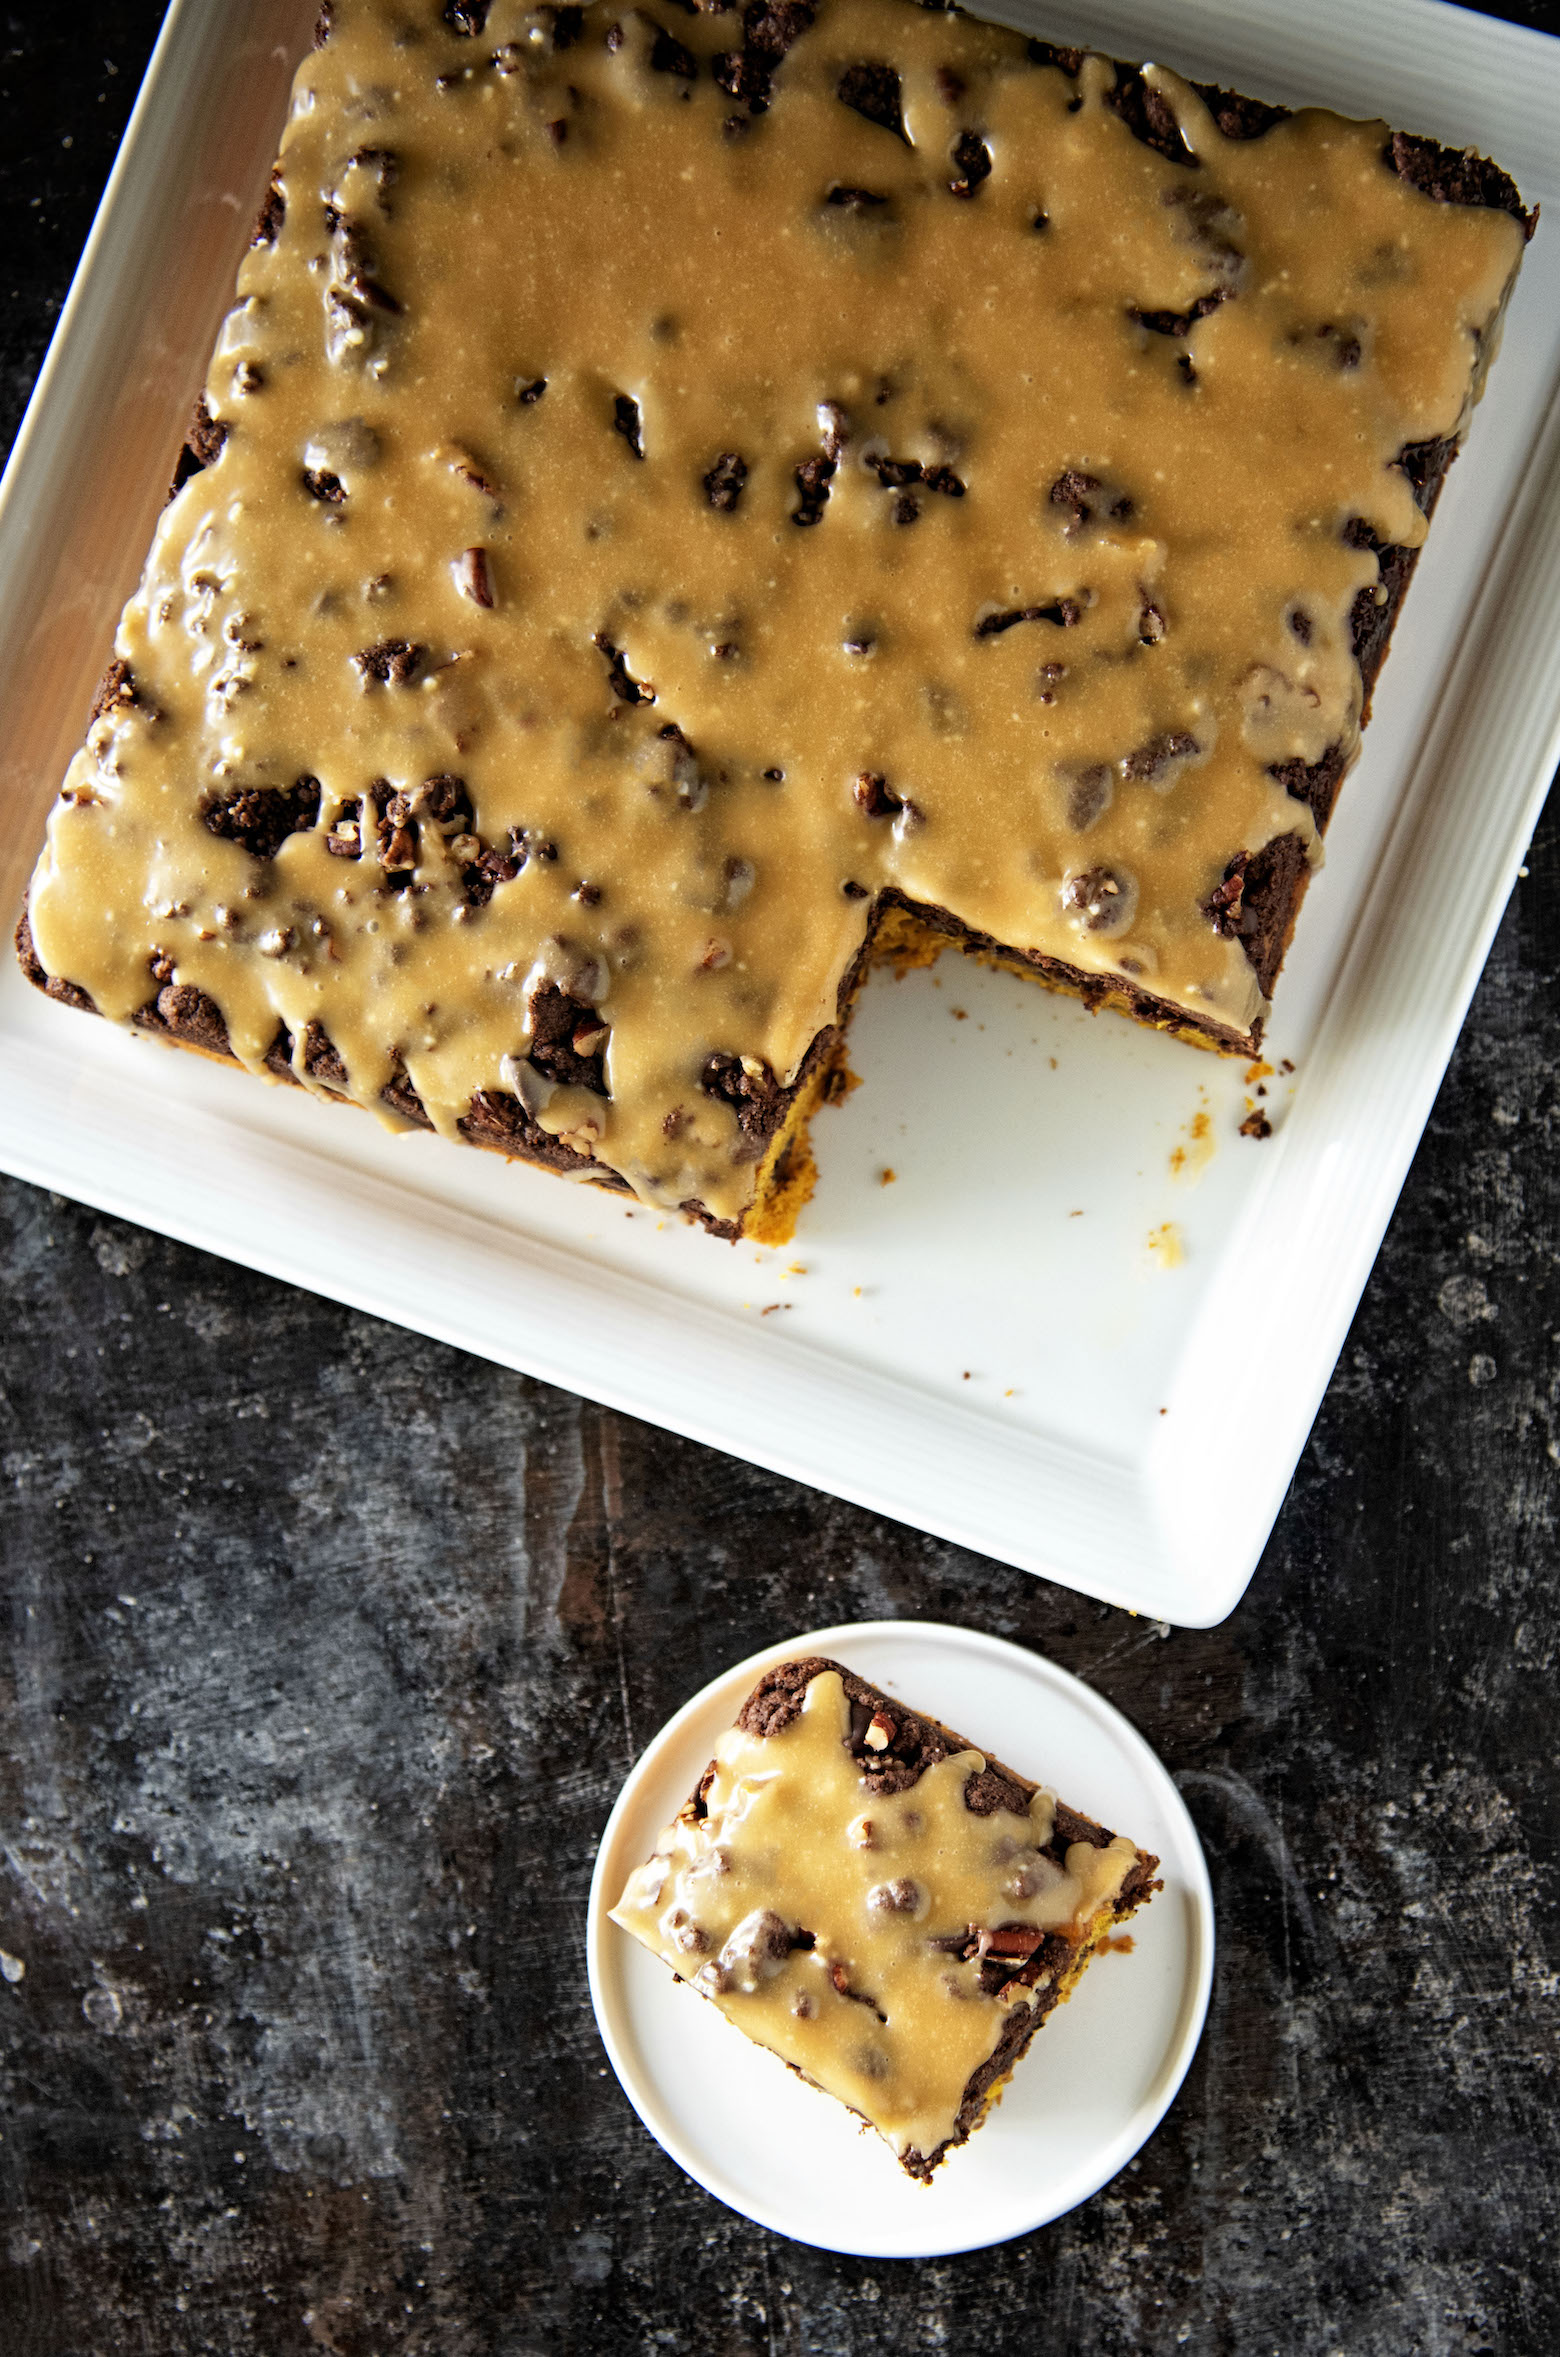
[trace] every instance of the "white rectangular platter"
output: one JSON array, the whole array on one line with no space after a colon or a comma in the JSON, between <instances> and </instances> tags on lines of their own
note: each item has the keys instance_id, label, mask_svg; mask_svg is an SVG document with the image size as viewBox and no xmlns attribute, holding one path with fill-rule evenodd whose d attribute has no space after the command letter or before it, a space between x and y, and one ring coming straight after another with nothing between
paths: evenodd
<instances>
[{"instance_id":1,"label":"white rectangular platter","mask_svg":"<svg viewBox=\"0 0 1560 2357\"><path fill-rule=\"evenodd\" d=\"M1242 1069L947 956L933 972L870 981L851 1036L862 1087L815 1125L823 1178L790 1249L731 1248L598 1193L220 1069L45 1002L0 960L0 1163L18 1175L629 1411L946 1537L1170 1623L1211 1624L1239 1599L1272 1525L1431 1106L1560 748L1560 43L1429 0L1313 0L1303 9L1230 0L1103 0L1057 9L1017 2L991 11L1044 33L1292 102L1323 102L1493 153L1551 213L1529 249L1489 392L1447 489L1282 984L1268 1053L1296 1068L1267 1082L1272 1139L1245 1140ZM316 0L175 0L0 497L0 903L13 915L151 526L260 195Z\"/></svg>"}]
</instances>

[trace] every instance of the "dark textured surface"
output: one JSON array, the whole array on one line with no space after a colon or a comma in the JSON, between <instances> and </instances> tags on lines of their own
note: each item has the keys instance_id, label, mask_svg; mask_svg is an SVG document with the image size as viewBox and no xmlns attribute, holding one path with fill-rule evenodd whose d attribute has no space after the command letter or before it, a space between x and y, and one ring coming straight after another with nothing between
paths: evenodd
<instances>
[{"instance_id":1,"label":"dark textured surface","mask_svg":"<svg viewBox=\"0 0 1560 2357\"><path fill-rule=\"evenodd\" d=\"M0 1714L0 1947L26 1971L0 1981L0 2345L9 2357L271 2351L826 2357L864 2351L1538 2353L1560 2346L1555 1737L1560 1063L1560 820L1550 812L1265 1563L1238 1613L1207 1634L1161 1632L636 1424L14 1184L0 1188L5 1311L0 1360ZM946 1616L1014 1635L1094 1679L1161 1748L1197 1816L1215 1877L1223 1947L1208 2034L1178 2106L1130 2171L1076 2215L999 2253L916 2266L838 2260L776 2240L711 2203L647 2140L604 2067L583 1990L582 1927L593 1840L633 1752L698 1682L747 1650L805 1625L880 1613ZM0 355L7 430L38 365L154 27L155 7L89 0L0 14Z\"/></svg>"}]
</instances>

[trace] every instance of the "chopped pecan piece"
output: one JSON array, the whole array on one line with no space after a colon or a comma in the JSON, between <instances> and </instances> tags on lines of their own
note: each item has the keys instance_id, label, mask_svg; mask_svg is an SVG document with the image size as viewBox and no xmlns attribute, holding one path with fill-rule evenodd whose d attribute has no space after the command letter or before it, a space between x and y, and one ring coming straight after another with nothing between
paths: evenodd
<instances>
[{"instance_id":1,"label":"chopped pecan piece","mask_svg":"<svg viewBox=\"0 0 1560 2357\"><path fill-rule=\"evenodd\" d=\"M457 585L462 595L480 607L490 610L495 604L488 556L485 548L478 544L465 549L455 563L454 569Z\"/></svg>"},{"instance_id":2,"label":"chopped pecan piece","mask_svg":"<svg viewBox=\"0 0 1560 2357\"><path fill-rule=\"evenodd\" d=\"M1223 879L1202 905L1216 933L1229 938L1238 938L1243 904L1245 880L1251 854L1243 850L1236 853L1227 865Z\"/></svg>"}]
</instances>

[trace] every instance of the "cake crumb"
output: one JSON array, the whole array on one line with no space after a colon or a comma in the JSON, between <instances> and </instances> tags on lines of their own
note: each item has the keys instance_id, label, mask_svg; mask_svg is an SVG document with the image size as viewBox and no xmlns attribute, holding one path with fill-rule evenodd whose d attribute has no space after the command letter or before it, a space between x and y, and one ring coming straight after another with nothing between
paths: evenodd
<instances>
[{"instance_id":1,"label":"cake crumb","mask_svg":"<svg viewBox=\"0 0 1560 2357\"><path fill-rule=\"evenodd\" d=\"M1239 1134L1257 1140L1267 1139L1272 1133L1272 1123L1266 1114L1258 1108L1253 1107L1239 1125Z\"/></svg>"},{"instance_id":2,"label":"cake crumb","mask_svg":"<svg viewBox=\"0 0 1560 2357\"><path fill-rule=\"evenodd\" d=\"M1148 1251L1156 1257L1160 1265L1166 1268L1174 1268L1183 1262L1185 1255L1181 1234L1175 1223L1166 1221L1150 1233L1147 1242Z\"/></svg>"},{"instance_id":3,"label":"cake crumb","mask_svg":"<svg viewBox=\"0 0 1560 2357\"><path fill-rule=\"evenodd\" d=\"M897 1175L894 1169L890 1166L886 1166L878 1173L880 1185L885 1186L895 1183Z\"/></svg>"},{"instance_id":4,"label":"cake crumb","mask_svg":"<svg viewBox=\"0 0 1560 2357\"><path fill-rule=\"evenodd\" d=\"M1216 1151L1216 1139L1206 1089L1199 1087L1200 1106L1186 1125L1184 1142L1176 1145L1171 1151L1169 1164L1172 1175L1179 1178L1195 1179L1202 1174Z\"/></svg>"}]
</instances>

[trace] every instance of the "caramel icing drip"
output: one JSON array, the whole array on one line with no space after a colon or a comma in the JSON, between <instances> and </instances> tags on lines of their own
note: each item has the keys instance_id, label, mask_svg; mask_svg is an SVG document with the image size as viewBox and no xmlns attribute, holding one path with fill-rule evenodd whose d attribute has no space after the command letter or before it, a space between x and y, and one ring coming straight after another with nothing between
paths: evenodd
<instances>
[{"instance_id":1,"label":"caramel icing drip","mask_svg":"<svg viewBox=\"0 0 1560 2357\"><path fill-rule=\"evenodd\" d=\"M1039 1791L1025 1816L1003 1808L982 1817L966 1806L966 1785L988 1765L977 1750L945 1756L900 1794L871 1794L849 1749L850 1707L838 1672L824 1670L808 1684L799 1712L782 1731L762 1737L734 1728L719 1740L701 1816L689 1808L664 1831L650 1860L632 1875L611 1917L685 1976L742 2030L865 2117L899 2153L930 2157L953 2133L971 2075L994 2054L1012 2004L1034 2005L1035 1992L1015 1980L994 1996L981 1983L991 1935L1041 1931L1085 1939L1096 1917L1109 1911L1139 1853L1129 1841L1069 1844L1063 1864L1042 1853L1052 1844L1054 1799Z\"/></svg>"},{"instance_id":2,"label":"caramel icing drip","mask_svg":"<svg viewBox=\"0 0 1560 2357\"><path fill-rule=\"evenodd\" d=\"M329 41L300 67L273 193L206 381L221 451L169 504L115 644L134 688L95 723L54 813L31 904L43 964L126 1020L170 977L216 1001L236 1055L258 1070L286 1028L298 1078L371 1103L404 1079L448 1135L478 1094L508 1099L653 1202L742 1216L760 1152L728 1074L773 1099L828 1021L883 887L1244 1034L1263 1006L1245 951L1210 903L1236 856L1313 825L1272 771L1355 739L1362 700L1349 619L1381 544L1417 545L1425 529L1399 451L1460 430L1522 233L1506 214L1432 201L1388 167L1384 126L1304 111L1252 140L1226 139L1188 84L1152 66L1144 82L1188 151L1176 162L1139 141L1108 102L1112 68L1033 63L1020 35L886 0L659 20L639 9L338 0Z\"/></svg>"}]
</instances>

